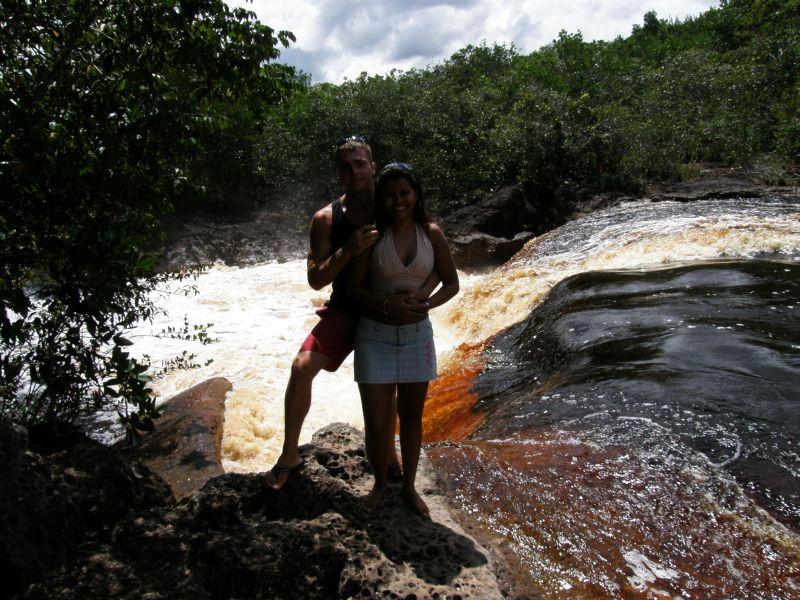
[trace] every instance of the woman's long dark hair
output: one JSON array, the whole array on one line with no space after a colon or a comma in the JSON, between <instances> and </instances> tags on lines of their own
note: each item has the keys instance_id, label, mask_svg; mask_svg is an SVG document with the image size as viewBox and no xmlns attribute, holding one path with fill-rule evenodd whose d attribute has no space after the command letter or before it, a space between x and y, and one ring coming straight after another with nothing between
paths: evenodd
<instances>
[{"instance_id":1,"label":"woman's long dark hair","mask_svg":"<svg viewBox=\"0 0 800 600\"><path fill-rule=\"evenodd\" d=\"M391 218L385 209L385 198L389 183L401 177L405 178L414 190L416 197L416 202L413 209L412 216L413 220L421 224L427 233L431 220L425 207L423 190L419 178L410 166L404 163L394 162L385 166L379 173L375 188L375 196L374 209L376 226L381 234L391 225Z\"/></svg>"}]
</instances>

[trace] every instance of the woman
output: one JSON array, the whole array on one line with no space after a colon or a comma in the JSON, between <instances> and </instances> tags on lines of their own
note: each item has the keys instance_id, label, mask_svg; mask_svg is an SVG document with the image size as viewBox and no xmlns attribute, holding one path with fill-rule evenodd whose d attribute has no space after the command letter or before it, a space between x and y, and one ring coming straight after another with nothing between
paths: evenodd
<instances>
[{"instance_id":1,"label":"woman","mask_svg":"<svg viewBox=\"0 0 800 600\"><path fill-rule=\"evenodd\" d=\"M379 505L387 489L386 469L393 430L392 399L396 389L403 472L402 495L413 510L423 516L430 515L427 506L414 488L422 438L422 414L429 381L436 378L436 358L431 325L426 312L452 299L460 288L453 258L442 229L430 221L424 206L424 196L418 177L407 164L391 163L379 173L375 190L375 219L381 238L373 247L359 256L351 268L349 290L352 297L363 306L364 311L356 332L355 359L355 378L359 385L365 422L366 452L375 477L373 489L361 502L370 512ZM425 283L434 271L443 285L427 299ZM398 290L406 290L405 298L397 294Z\"/></svg>"}]
</instances>

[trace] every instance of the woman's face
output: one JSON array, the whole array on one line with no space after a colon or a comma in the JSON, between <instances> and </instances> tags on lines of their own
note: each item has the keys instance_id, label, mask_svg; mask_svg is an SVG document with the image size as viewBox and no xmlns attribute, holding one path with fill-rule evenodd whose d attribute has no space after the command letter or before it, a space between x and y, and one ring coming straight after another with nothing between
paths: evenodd
<instances>
[{"instance_id":1,"label":"woman's face","mask_svg":"<svg viewBox=\"0 0 800 600\"><path fill-rule=\"evenodd\" d=\"M413 219L413 209L416 203L416 194L413 187L406 177L399 176L389 182L387 186L384 198L384 207L390 219L394 222Z\"/></svg>"}]
</instances>

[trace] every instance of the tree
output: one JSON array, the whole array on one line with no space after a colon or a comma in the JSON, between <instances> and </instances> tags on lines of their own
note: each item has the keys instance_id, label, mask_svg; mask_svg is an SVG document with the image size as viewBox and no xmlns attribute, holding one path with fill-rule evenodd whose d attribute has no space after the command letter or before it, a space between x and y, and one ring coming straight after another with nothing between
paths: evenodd
<instances>
[{"instance_id":1,"label":"tree","mask_svg":"<svg viewBox=\"0 0 800 600\"><path fill-rule=\"evenodd\" d=\"M279 55L278 44L286 45L295 38L288 32L275 32L243 9L230 10L222 0L102 0L30 0L3 4L0 10L0 124L0 186L3 190L0 235L0 416L28 424L67 421L120 398L138 410L126 419L130 427L146 427L156 413L147 383L146 366L130 358L123 330L155 310L148 297L159 279L153 273L154 256L147 250L159 232L158 217L200 185L192 170L193 158L206 152L211 138L241 109L256 115L285 98L293 87L294 70L274 62Z\"/></svg>"}]
</instances>

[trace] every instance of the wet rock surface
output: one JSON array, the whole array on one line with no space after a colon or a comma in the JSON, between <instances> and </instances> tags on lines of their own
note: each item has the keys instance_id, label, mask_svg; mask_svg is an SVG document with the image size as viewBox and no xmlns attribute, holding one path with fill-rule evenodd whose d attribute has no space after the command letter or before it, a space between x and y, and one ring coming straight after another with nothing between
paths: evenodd
<instances>
[{"instance_id":1,"label":"wet rock surface","mask_svg":"<svg viewBox=\"0 0 800 600\"><path fill-rule=\"evenodd\" d=\"M724 167L707 167L700 170L696 178L684 181L664 181L651 185L645 194L633 196L619 193L592 193L570 184L563 185L552 195L541 194L519 185L509 186L487 196L476 204L465 206L442 217L441 221L450 241L457 264L461 269L501 264L511 257L530 239L552 230L569 221L592 212L624 202L645 198L655 201L672 201L687 202L718 198L753 198L800 193L796 188L767 186L756 182L740 169Z\"/></svg>"},{"instance_id":2,"label":"wet rock surface","mask_svg":"<svg viewBox=\"0 0 800 600\"><path fill-rule=\"evenodd\" d=\"M201 488L209 479L224 473L221 462L221 440L223 431L225 396L233 387L226 378L218 377L203 382L169 399L160 408L165 412L155 421L156 431L144 434L137 446L120 449L133 457L137 458L165 480L178 500Z\"/></svg>"},{"instance_id":3,"label":"wet rock surface","mask_svg":"<svg viewBox=\"0 0 800 600\"><path fill-rule=\"evenodd\" d=\"M450 242L456 263L460 268L500 264L512 256L530 239L563 222L562 208L554 201L534 196L519 184L504 188L475 204L464 206L449 214L442 216L441 222Z\"/></svg>"},{"instance_id":4,"label":"wet rock surface","mask_svg":"<svg viewBox=\"0 0 800 600\"><path fill-rule=\"evenodd\" d=\"M366 515L357 500L372 484L360 431L338 423L316 433L312 442L301 449L305 464L278 493L268 488L266 474L226 474L215 478L177 504L170 504L165 493L120 515L102 532L83 523L84 532L70 531L75 551L61 555L49 571L43 563L33 585L21 594L20 598L157 598L347 598L351 597L422 598L502 598L488 555L451 519L425 460L421 466L417 486L431 509L433 520L422 519L406 507L394 486L375 515ZM49 461L35 455L27 460L43 466ZM40 489L39 493L60 497L61 491ZM19 446L12 436L0 449ZM120 498L129 498L130 490L124 490Z\"/></svg>"},{"instance_id":5,"label":"wet rock surface","mask_svg":"<svg viewBox=\"0 0 800 600\"><path fill-rule=\"evenodd\" d=\"M272 261L283 262L303 257L307 251L308 226L314 211L322 206L323 202L273 206L239 214L212 214L206 213L169 215L163 223L166 234L166 240L163 248L164 256L158 266L161 271L177 270L184 267L211 264L220 261L229 266L246 266Z\"/></svg>"},{"instance_id":6,"label":"wet rock surface","mask_svg":"<svg viewBox=\"0 0 800 600\"><path fill-rule=\"evenodd\" d=\"M740 169L727 167L708 167L700 171L697 178L685 181L671 181L663 182L653 186L648 190L647 197L654 201L674 201L687 202L717 198L756 198L779 195L788 195L800 193L796 188L772 186L766 186L755 181Z\"/></svg>"}]
</instances>

